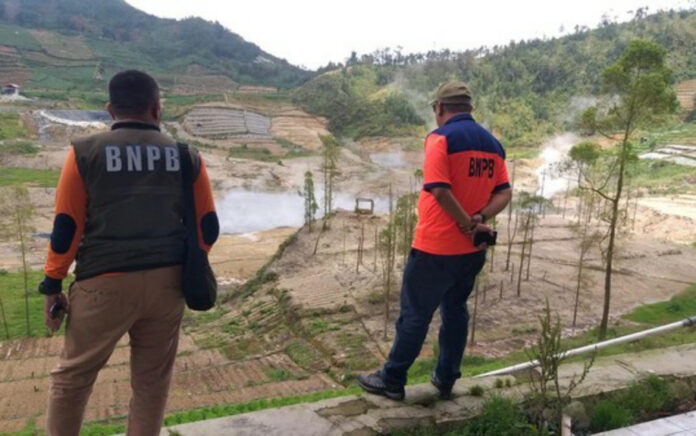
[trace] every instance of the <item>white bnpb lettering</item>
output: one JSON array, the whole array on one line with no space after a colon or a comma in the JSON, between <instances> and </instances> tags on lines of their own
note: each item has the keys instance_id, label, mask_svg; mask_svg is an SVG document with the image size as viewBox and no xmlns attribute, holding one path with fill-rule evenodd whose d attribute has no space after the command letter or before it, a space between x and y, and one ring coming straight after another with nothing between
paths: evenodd
<instances>
[{"instance_id":1,"label":"white bnpb lettering","mask_svg":"<svg viewBox=\"0 0 696 436\"><path fill-rule=\"evenodd\" d=\"M105 146L106 160L106 168L107 172L116 172L121 171L122 167L121 154L119 147L115 146Z\"/></svg>"},{"instance_id":2,"label":"white bnpb lettering","mask_svg":"<svg viewBox=\"0 0 696 436\"><path fill-rule=\"evenodd\" d=\"M174 147L165 147L164 149L165 153L165 157L166 169L167 172L175 172L179 171L180 167L180 161L179 156L178 149Z\"/></svg>"},{"instance_id":3,"label":"white bnpb lettering","mask_svg":"<svg viewBox=\"0 0 696 436\"><path fill-rule=\"evenodd\" d=\"M147 166L149 171L154 171L155 167L155 162L161 159L161 152L159 147L151 145L147 145Z\"/></svg>"},{"instance_id":4,"label":"white bnpb lettering","mask_svg":"<svg viewBox=\"0 0 696 436\"><path fill-rule=\"evenodd\" d=\"M129 172L136 171L142 171L142 158L141 147L138 145L130 145L126 147L127 163L127 167Z\"/></svg>"}]
</instances>

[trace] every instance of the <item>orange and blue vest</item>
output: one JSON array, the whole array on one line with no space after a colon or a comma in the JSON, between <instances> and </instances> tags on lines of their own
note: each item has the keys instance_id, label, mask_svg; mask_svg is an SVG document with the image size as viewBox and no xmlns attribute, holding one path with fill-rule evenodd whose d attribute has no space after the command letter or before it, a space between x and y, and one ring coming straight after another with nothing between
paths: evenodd
<instances>
[{"instance_id":1,"label":"orange and blue vest","mask_svg":"<svg viewBox=\"0 0 696 436\"><path fill-rule=\"evenodd\" d=\"M505 151L499 141L489 132L477 123L470 114L459 114L449 119L446 124L430 133L425 140L425 155L423 176L424 184L418 201L418 222L414 237L413 248L428 253L438 255L456 255L472 253L478 251L470 237L463 234L452 217L440 206L430 191L437 187L448 188L467 214L472 215L482 210L489 202L494 193L510 188L505 162Z\"/></svg>"}]
</instances>

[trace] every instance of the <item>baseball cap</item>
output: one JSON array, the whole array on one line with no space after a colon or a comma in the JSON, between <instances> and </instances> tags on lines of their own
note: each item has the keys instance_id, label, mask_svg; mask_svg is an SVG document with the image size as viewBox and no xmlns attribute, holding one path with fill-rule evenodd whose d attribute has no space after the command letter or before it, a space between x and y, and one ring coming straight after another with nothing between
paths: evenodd
<instances>
[{"instance_id":1,"label":"baseball cap","mask_svg":"<svg viewBox=\"0 0 696 436\"><path fill-rule=\"evenodd\" d=\"M471 92L467 85L462 82L456 81L451 81L443 84L438 88L435 95L435 99L432 103L440 102L446 104L470 104L472 99Z\"/></svg>"}]
</instances>

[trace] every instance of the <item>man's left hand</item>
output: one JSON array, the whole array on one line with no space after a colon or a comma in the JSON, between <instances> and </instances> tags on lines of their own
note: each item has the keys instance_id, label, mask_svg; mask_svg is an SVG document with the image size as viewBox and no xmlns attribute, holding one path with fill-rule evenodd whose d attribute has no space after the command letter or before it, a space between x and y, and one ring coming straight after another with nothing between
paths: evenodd
<instances>
[{"instance_id":1,"label":"man's left hand","mask_svg":"<svg viewBox=\"0 0 696 436\"><path fill-rule=\"evenodd\" d=\"M493 228L485 224L479 223L473 228L473 229L471 233L472 240L475 240L476 235L481 232L487 232L492 235L494 231ZM479 245L476 248L480 250L485 250L489 247L487 243L483 243Z\"/></svg>"}]
</instances>

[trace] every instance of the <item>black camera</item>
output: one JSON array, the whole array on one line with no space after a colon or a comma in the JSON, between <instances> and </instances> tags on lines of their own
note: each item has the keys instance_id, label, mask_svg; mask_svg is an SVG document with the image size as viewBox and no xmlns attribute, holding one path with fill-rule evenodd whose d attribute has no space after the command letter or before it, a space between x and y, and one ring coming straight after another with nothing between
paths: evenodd
<instances>
[{"instance_id":1,"label":"black camera","mask_svg":"<svg viewBox=\"0 0 696 436\"><path fill-rule=\"evenodd\" d=\"M496 245L497 241L497 232L495 231L490 232L484 231L476 233L474 240L474 245L477 247L485 243L490 247Z\"/></svg>"}]
</instances>

